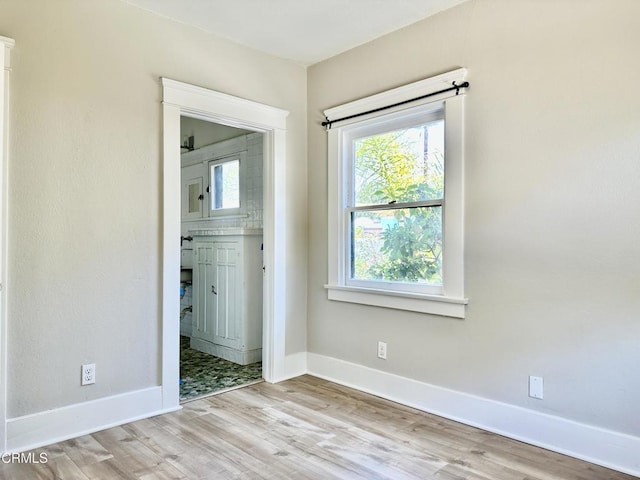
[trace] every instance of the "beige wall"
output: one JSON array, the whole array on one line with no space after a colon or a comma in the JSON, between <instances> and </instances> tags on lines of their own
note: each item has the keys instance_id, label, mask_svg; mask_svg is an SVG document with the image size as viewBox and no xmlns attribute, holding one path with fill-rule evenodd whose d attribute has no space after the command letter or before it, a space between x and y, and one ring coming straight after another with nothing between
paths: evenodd
<instances>
[{"instance_id":1,"label":"beige wall","mask_svg":"<svg viewBox=\"0 0 640 480\"><path fill-rule=\"evenodd\" d=\"M640 435L638 366L640 362L640 247L640 89L640 65L638 61L640 2L633 0L473 0L460 6L311 67L308 72L309 192L309 266L308 331L309 351L371 367L448 388L635 435ZM466 319L461 320L327 301L323 285L327 282L326 133L320 125L323 109L459 67L468 67L471 86L467 97L466 147L466 291L469 301ZM528 375L544 376L546 398L541 401L527 397ZM377 340L388 342L388 361L375 358Z\"/></svg>"},{"instance_id":2,"label":"beige wall","mask_svg":"<svg viewBox=\"0 0 640 480\"><path fill-rule=\"evenodd\" d=\"M70 0L47 2L36 0L6 0L0 3L0 34L14 38L10 137L8 335L8 414L10 418L160 384L161 241L161 75L289 110L288 125L287 249L290 254L288 280L287 354L306 350L306 128L306 69L231 43L114 0ZM80 364L88 362L97 363L97 384L80 388Z\"/></svg>"}]
</instances>

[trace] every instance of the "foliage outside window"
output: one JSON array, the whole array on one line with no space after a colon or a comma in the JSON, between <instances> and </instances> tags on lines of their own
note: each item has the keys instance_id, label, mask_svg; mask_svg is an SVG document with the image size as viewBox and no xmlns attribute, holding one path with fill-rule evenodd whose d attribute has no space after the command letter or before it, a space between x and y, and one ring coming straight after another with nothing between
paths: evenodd
<instances>
[{"instance_id":1,"label":"foliage outside window","mask_svg":"<svg viewBox=\"0 0 640 480\"><path fill-rule=\"evenodd\" d=\"M442 287L442 207L444 199L444 119L441 111L431 115L430 121L407 127L354 139L349 147L353 153L352 202L349 209L350 217L350 279L357 280L430 285L436 287Z\"/></svg>"}]
</instances>

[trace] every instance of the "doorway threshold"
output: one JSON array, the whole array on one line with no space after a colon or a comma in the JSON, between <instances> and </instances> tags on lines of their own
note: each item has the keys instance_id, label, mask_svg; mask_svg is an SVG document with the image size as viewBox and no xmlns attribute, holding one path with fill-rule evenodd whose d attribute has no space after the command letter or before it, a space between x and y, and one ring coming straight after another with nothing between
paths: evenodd
<instances>
[{"instance_id":1,"label":"doorway threshold","mask_svg":"<svg viewBox=\"0 0 640 480\"><path fill-rule=\"evenodd\" d=\"M237 385L219 390L214 391L197 396L183 399L179 400L181 405L194 401L218 395L239 389L264 382L264 379L256 379L243 384Z\"/></svg>"}]
</instances>

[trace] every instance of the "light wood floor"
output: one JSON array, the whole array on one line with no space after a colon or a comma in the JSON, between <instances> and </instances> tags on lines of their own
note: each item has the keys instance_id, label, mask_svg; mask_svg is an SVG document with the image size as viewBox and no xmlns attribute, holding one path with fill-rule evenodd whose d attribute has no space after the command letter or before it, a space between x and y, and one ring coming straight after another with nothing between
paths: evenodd
<instances>
[{"instance_id":1,"label":"light wood floor","mask_svg":"<svg viewBox=\"0 0 640 480\"><path fill-rule=\"evenodd\" d=\"M309 376L305 376L275 385L262 383L185 404L182 411L135 422L36 450L36 454L47 452L47 464L0 464L0 478L15 480L60 479L138 479L142 480L163 479L329 479L554 480L621 480L633 477L511 440Z\"/></svg>"}]
</instances>

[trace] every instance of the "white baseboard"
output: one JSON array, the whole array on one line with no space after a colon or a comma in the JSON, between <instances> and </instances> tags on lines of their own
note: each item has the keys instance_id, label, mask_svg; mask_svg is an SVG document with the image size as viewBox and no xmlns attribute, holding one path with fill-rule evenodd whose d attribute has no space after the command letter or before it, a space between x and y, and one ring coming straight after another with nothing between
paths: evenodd
<instances>
[{"instance_id":1,"label":"white baseboard","mask_svg":"<svg viewBox=\"0 0 640 480\"><path fill-rule=\"evenodd\" d=\"M307 352L299 352L294 354L288 355L285 358L283 377L277 380L278 382L297 377L303 375L307 372Z\"/></svg>"},{"instance_id":2,"label":"white baseboard","mask_svg":"<svg viewBox=\"0 0 640 480\"><path fill-rule=\"evenodd\" d=\"M29 450L137 420L177 410L181 407L162 410L162 388L159 386L86 402L15 418L7 420L7 452L15 453Z\"/></svg>"},{"instance_id":3,"label":"white baseboard","mask_svg":"<svg viewBox=\"0 0 640 480\"><path fill-rule=\"evenodd\" d=\"M640 438L592 426L508 404L420 382L407 378L318 354L307 353L307 365L309 374L427 412L573 457L636 476L640 476Z\"/></svg>"}]
</instances>

